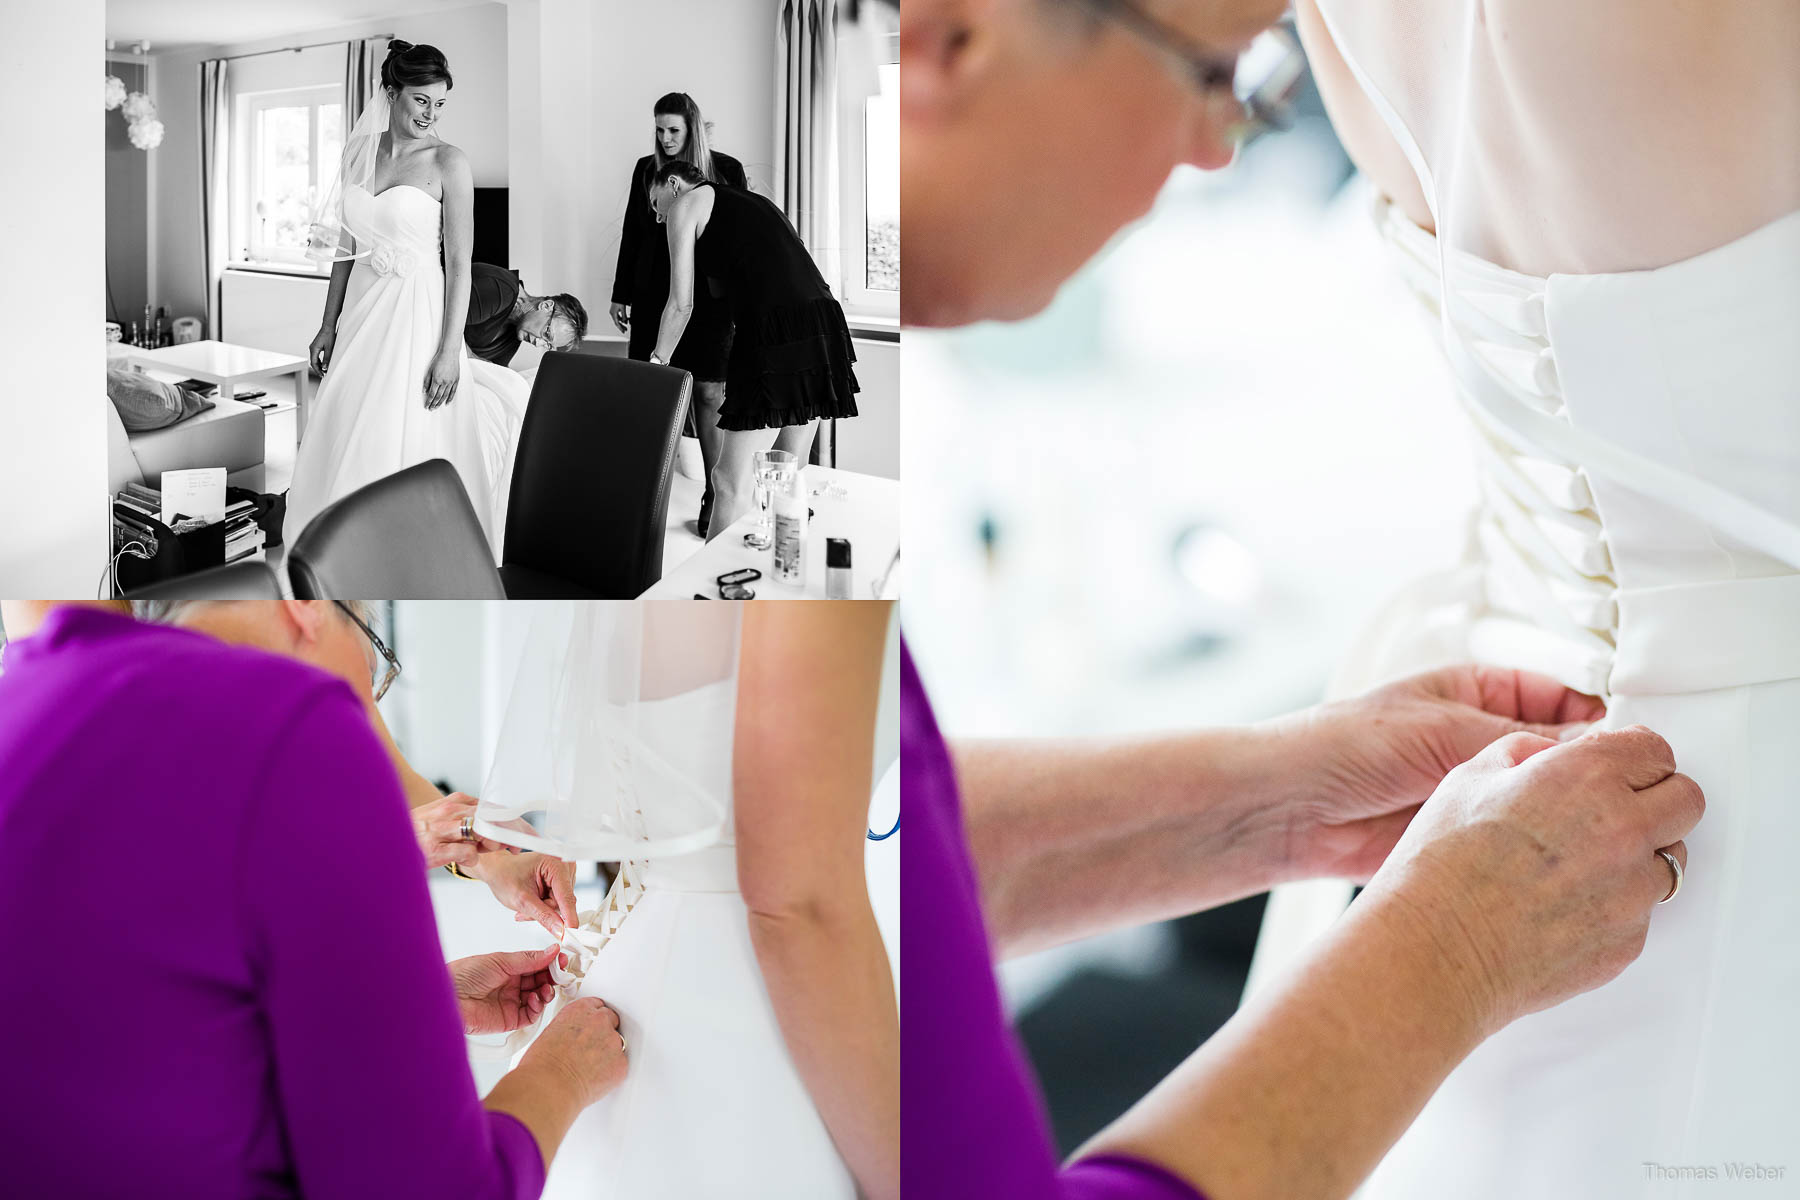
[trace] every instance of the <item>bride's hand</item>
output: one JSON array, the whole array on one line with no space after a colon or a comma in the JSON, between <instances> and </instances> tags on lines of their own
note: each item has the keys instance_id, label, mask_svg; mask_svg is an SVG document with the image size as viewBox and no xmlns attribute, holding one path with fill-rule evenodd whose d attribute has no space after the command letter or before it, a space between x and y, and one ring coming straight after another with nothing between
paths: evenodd
<instances>
[{"instance_id":1,"label":"bride's hand","mask_svg":"<svg viewBox=\"0 0 1800 1200\"><path fill-rule=\"evenodd\" d=\"M459 357L453 348L448 352L441 352L435 356L424 382L425 408L430 411L449 403L454 397L460 375Z\"/></svg>"},{"instance_id":2,"label":"bride's hand","mask_svg":"<svg viewBox=\"0 0 1800 1200\"><path fill-rule=\"evenodd\" d=\"M630 320L630 306L618 303L612 303L609 310L611 318L620 332L628 332Z\"/></svg>"},{"instance_id":3,"label":"bride's hand","mask_svg":"<svg viewBox=\"0 0 1800 1200\"><path fill-rule=\"evenodd\" d=\"M466 1034L506 1033L534 1023L554 996L555 986L549 967L560 957L559 947L551 946L536 950L485 954L454 960L447 964Z\"/></svg>"},{"instance_id":4,"label":"bride's hand","mask_svg":"<svg viewBox=\"0 0 1800 1200\"><path fill-rule=\"evenodd\" d=\"M517 921L537 921L554 937L561 939L566 927L579 924L573 893L574 864L541 853L525 853L516 855L483 855L470 873L487 883L498 901L514 913Z\"/></svg>"},{"instance_id":5,"label":"bride's hand","mask_svg":"<svg viewBox=\"0 0 1800 1200\"><path fill-rule=\"evenodd\" d=\"M1409 678L1346 701L1327 703L1272 724L1279 738L1289 743L1283 759L1303 765L1292 774L1300 789L1291 803L1287 839L1293 859L1290 865L1299 877L1335 877L1366 880L1380 867L1418 809L1450 771L1508 733L1525 731L1565 741L1605 714L1603 702L1528 672L1463 664Z\"/></svg>"},{"instance_id":6,"label":"bride's hand","mask_svg":"<svg viewBox=\"0 0 1800 1200\"><path fill-rule=\"evenodd\" d=\"M329 362L335 346L335 327L322 326L309 347L309 362L312 368L322 375L328 370Z\"/></svg>"}]
</instances>

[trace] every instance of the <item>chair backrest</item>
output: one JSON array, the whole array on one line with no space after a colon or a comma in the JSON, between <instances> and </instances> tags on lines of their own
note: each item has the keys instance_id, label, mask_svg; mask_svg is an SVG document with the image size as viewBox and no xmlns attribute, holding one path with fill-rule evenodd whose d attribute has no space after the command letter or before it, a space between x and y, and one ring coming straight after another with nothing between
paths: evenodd
<instances>
[{"instance_id":1,"label":"chair backrest","mask_svg":"<svg viewBox=\"0 0 1800 1200\"><path fill-rule=\"evenodd\" d=\"M513 470L504 552L504 564L541 572L572 582L589 595L606 598L634 598L660 579L671 474L690 398L692 379L685 371L624 358L554 352L545 355L538 369L523 422Z\"/></svg>"},{"instance_id":2,"label":"chair backrest","mask_svg":"<svg viewBox=\"0 0 1800 1200\"><path fill-rule=\"evenodd\" d=\"M292 543L287 557L290 582L296 598L371 599L505 599L505 594L486 538L467 494L452 464L435 458L389 475L349 494L322 509Z\"/></svg>"},{"instance_id":3,"label":"chair backrest","mask_svg":"<svg viewBox=\"0 0 1800 1200\"><path fill-rule=\"evenodd\" d=\"M247 599L280 599L282 595L276 575L266 563L259 561L243 561L155 582L126 593L124 598L131 600L177 600L200 599L230 600Z\"/></svg>"}]
</instances>

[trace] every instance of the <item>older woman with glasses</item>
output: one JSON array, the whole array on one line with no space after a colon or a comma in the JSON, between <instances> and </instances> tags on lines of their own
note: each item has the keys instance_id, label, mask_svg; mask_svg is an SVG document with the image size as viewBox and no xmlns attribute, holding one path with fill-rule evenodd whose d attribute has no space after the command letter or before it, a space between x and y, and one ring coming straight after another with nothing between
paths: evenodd
<instances>
[{"instance_id":1,"label":"older woman with glasses","mask_svg":"<svg viewBox=\"0 0 1800 1200\"><path fill-rule=\"evenodd\" d=\"M0 695L0 959L12 972L0 1020L31 1033L11 1055L13 1086L0 1093L0 1124L10 1187L21 1195L111 1195L391 1197L404 1194L532 1198L575 1115L619 1083L627 1065L617 1015L598 999L566 1007L484 1101L475 1091L462 1034L507 1031L536 1020L549 994L553 951L473 956L444 966L396 771L367 719L370 672L385 661L354 610L311 601L200 602L157 612L177 629L86 606L57 607L29 637L9 644ZM46 994L28 982L79 958L83 984Z\"/></svg>"},{"instance_id":2,"label":"older woman with glasses","mask_svg":"<svg viewBox=\"0 0 1800 1200\"><path fill-rule=\"evenodd\" d=\"M1639 955L1655 904L1675 896L1704 800L1663 739L1641 726L1587 733L1603 704L1526 671L1454 666L1258 727L1074 743L945 743L910 660L902 676L906 826L903 1073L904 1191L941 1200L1165 1200L1341 1197L1352 1193L1462 1059L1512 1021L1608 983ZM1291 73L1241 78L1240 53L1287 8L1284 0L907 0L901 16L903 203L906 214L904 320L934 326L1031 315L1121 227L1145 213L1175 165L1225 166ZM1358 901L1288 975L1252 997L1226 1026L1064 1166L1058 1164L1035 1081L1006 1026L992 961L1125 925L1170 918L1308 877L1369 880ZM1510 1163L1493 1171L1495 1187L1516 1180Z\"/></svg>"}]
</instances>

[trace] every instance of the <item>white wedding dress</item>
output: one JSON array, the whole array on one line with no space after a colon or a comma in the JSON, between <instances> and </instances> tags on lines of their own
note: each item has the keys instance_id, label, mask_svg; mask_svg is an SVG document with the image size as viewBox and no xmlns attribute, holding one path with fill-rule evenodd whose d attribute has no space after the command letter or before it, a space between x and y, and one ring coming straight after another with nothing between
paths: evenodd
<instances>
[{"instance_id":1,"label":"white wedding dress","mask_svg":"<svg viewBox=\"0 0 1800 1200\"><path fill-rule=\"evenodd\" d=\"M425 380L440 343L446 286L441 260L442 203L417 187L401 183L374 194L355 181L342 188L342 222L365 255L354 262L338 322L336 343L309 415L288 497L285 533L290 545L320 509L352 491L406 467L439 457L455 466L498 562L517 436L530 388L515 371L471 357L458 336L459 382L452 400L434 410L425 409Z\"/></svg>"},{"instance_id":2,"label":"white wedding dress","mask_svg":"<svg viewBox=\"0 0 1800 1200\"><path fill-rule=\"evenodd\" d=\"M545 606L533 629L508 709L500 752L484 793L479 829L513 843L579 860L623 861L612 889L564 938L570 969L558 970L559 1000L595 995L619 1012L630 1068L621 1087L578 1115L551 1166L543 1195L549 1200L684 1200L709 1197L854 1200L856 1187L791 1059L749 939L748 910L737 883L731 771L736 709L737 607L672 601ZM516 1055L554 1015L554 1006L538 1024L510 1040ZM498 823L529 818L539 835L522 836Z\"/></svg>"},{"instance_id":3,"label":"white wedding dress","mask_svg":"<svg viewBox=\"0 0 1800 1200\"><path fill-rule=\"evenodd\" d=\"M1384 203L1378 217L1402 271L1440 331L1470 428L1481 498L1463 566L1407 588L1345 663L1332 690L1343 695L1446 662L1473 660L1538 671L1607 701L1606 727L1644 723L1672 743L1680 768L1705 788L1709 811L1689 840L1688 874L1679 898L1654 912L1645 952L1612 983L1502 1029L1458 1067L1358 1193L1383 1200L1704 1197L1732 1184L1736 1164L1786 1165L1770 1196L1800 1190L1800 1022L1793 1013L1800 990L1800 869L1800 456L1800 211L1709 249L1651 269L1539 276L1506 269L1463 249L1519 213L1475 213L1489 184L1466 186L1497 159L1486 145L1455 162L1455 94L1374 49L1366 10L1325 0L1325 23L1360 85L1407 156L1443 241ZM1253 992L1343 910L1347 884L1277 889L1258 949ZM1407 51L1456 70L1465 4L1447 4L1449 32L1423 18L1397 36Z\"/></svg>"}]
</instances>

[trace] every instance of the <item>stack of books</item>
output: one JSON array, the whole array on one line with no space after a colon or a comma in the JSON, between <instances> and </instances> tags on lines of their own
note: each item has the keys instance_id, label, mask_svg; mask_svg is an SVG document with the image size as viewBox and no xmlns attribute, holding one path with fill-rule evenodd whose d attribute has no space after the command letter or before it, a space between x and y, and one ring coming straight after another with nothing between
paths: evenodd
<instances>
[{"instance_id":1,"label":"stack of books","mask_svg":"<svg viewBox=\"0 0 1800 1200\"><path fill-rule=\"evenodd\" d=\"M266 534L257 523L254 504L246 499L228 505L225 515L225 560L227 564L243 560L265 561ZM160 521L162 496L160 491L139 483L127 483L117 497L116 517L120 508L127 510L127 516L119 516L121 523L130 524L129 516L134 515ZM146 523L145 530L152 528Z\"/></svg>"}]
</instances>

